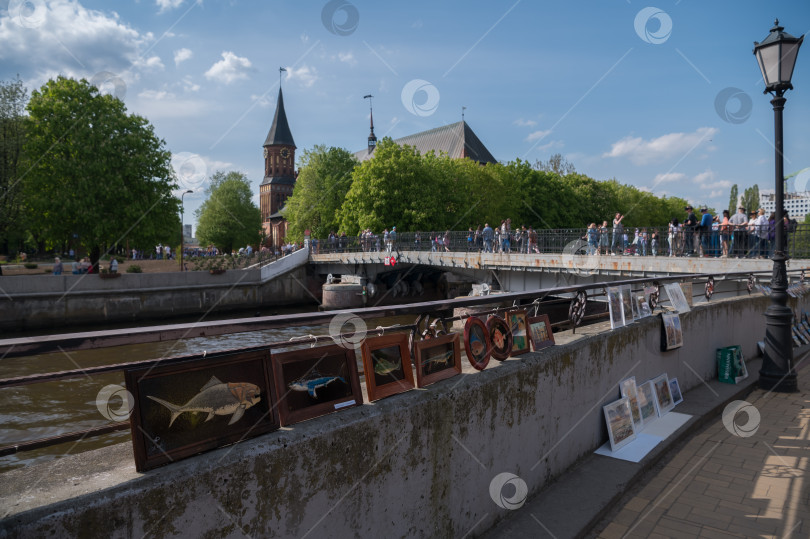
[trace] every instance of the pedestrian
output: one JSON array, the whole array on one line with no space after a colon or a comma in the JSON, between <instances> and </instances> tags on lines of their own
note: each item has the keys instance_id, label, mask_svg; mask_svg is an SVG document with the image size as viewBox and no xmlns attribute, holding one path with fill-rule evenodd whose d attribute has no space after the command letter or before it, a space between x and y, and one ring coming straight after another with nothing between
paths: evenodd
<instances>
[{"instance_id":1,"label":"pedestrian","mask_svg":"<svg viewBox=\"0 0 810 539\"><path fill-rule=\"evenodd\" d=\"M682 226L683 238L683 244L684 254L687 256L695 256L695 237L698 227L698 221L696 217L692 205L687 205L684 210L687 214L687 217Z\"/></svg>"},{"instance_id":2,"label":"pedestrian","mask_svg":"<svg viewBox=\"0 0 810 539\"><path fill-rule=\"evenodd\" d=\"M598 232L595 223L591 223L588 227L586 232L587 242L588 247L587 248L586 254L590 256L597 253L598 237Z\"/></svg>"},{"instance_id":3,"label":"pedestrian","mask_svg":"<svg viewBox=\"0 0 810 539\"><path fill-rule=\"evenodd\" d=\"M603 219L603 223L599 229L599 254L609 255L609 252L608 221Z\"/></svg>"},{"instance_id":4,"label":"pedestrian","mask_svg":"<svg viewBox=\"0 0 810 539\"><path fill-rule=\"evenodd\" d=\"M111 273L117 273L118 269L118 263L117 258L113 257L111 259L109 271Z\"/></svg>"},{"instance_id":5,"label":"pedestrian","mask_svg":"<svg viewBox=\"0 0 810 539\"><path fill-rule=\"evenodd\" d=\"M494 232L488 223L486 223L482 232L482 236L484 245L484 252L493 253L493 242Z\"/></svg>"},{"instance_id":6,"label":"pedestrian","mask_svg":"<svg viewBox=\"0 0 810 539\"><path fill-rule=\"evenodd\" d=\"M760 208L758 211L758 215L755 221L755 227L757 238L757 242L758 246L757 251L758 258L766 258L768 249L768 226L769 228L768 218L765 214L765 210Z\"/></svg>"},{"instance_id":7,"label":"pedestrian","mask_svg":"<svg viewBox=\"0 0 810 539\"><path fill-rule=\"evenodd\" d=\"M723 217L720 223L719 228L721 244L721 252L722 250L721 258L728 258L730 249L730 238L731 226L729 216L729 210L723 210Z\"/></svg>"},{"instance_id":8,"label":"pedestrian","mask_svg":"<svg viewBox=\"0 0 810 539\"><path fill-rule=\"evenodd\" d=\"M746 209L741 206L737 208L737 213L729 218L729 230L731 242L729 251L729 255L740 257L744 256L747 243L747 232L745 226L747 222L746 217Z\"/></svg>"},{"instance_id":9,"label":"pedestrian","mask_svg":"<svg viewBox=\"0 0 810 539\"><path fill-rule=\"evenodd\" d=\"M619 254L624 254L624 228L622 222L624 217L621 213L617 212L613 221L613 231L611 245L611 256L616 254L617 241L618 239Z\"/></svg>"},{"instance_id":10,"label":"pedestrian","mask_svg":"<svg viewBox=\"0 0 810 539\"><path fill-rule=\"evenodd\" d=\"M59 257L55 257L55 263L54 263L52 271L53 275L61 275L63 271L63 265Z\"/></svg>"}]
</instances>

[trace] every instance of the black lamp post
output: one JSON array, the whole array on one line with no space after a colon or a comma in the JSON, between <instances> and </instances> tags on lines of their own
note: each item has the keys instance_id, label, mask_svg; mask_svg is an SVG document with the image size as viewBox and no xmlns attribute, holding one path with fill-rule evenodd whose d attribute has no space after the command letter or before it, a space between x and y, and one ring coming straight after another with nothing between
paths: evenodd
<instances>
[{"instance_id":1,"label":"black lamp post","mask_svg":"<svg viewBox=\"0 0 810 539\"><path fill-rule=\"evenodd\" d=\"M804 36L797 38L785 33L777 19L768 36L760 43L755 42L754 51L765 82L765 93L770 93L774 97L771 101L775 115L775 208L776 212L771 304L766 311L766 331L764 356L760 373L759 384L762 389L784 392L798 392L796 372L793 365L792 330L792 311L787 305L787 285L785 241L783 224L784 206L783 135L782 114L786 100L783 93L792 88L791 79L797 55Z\"/></svg>"},{"instance_id":2,"label":"black lamp post","mask_svg":"<svg viewBox=\"0 0 810 539\"><path fill-rule=\"evenodd\" d=\"M180 257L180 265L181 271L186 271L183 264L184 248L184 212L183 199L185 194L192 194L193 190L190 189L181 194L181 234Z\"/></svg>"}]
</instances>

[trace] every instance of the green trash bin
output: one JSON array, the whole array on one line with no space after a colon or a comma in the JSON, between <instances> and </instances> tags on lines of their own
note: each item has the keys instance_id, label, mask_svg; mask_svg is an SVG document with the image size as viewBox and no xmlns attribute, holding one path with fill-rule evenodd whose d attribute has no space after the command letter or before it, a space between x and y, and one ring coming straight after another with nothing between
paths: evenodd
<instances>
[{"instance_id":1,"label":"green trash bin","mask_svg":"<svg viewBox=\"0 0 810 539\"><path fill-rule=\"evenodd\" d=\"M744 361L741 346L736 345L717 349L716 356L718 371L718 380L723 383L736 384L749 376Z\"/></svg>"}]
</instances>

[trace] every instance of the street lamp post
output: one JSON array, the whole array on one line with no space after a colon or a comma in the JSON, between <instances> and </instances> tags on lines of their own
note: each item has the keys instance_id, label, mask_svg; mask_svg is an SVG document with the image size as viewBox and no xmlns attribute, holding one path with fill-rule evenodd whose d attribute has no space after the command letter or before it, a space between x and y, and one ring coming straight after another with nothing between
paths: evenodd
<instances>
[{"instance_id":1,"label":"street lamp post","mask_svg":"<svg viewBox=\"0 0 810 539\"><path fill-rule=\"evenodd\" d=\"M180 256L180 265L181 271L186 271L183 264L184 248L184 212L183 199L186 194L192 194L194 190L190 190L190 189L181 194L181 233Z\"/></svg>"},{"instance_id":2,"label":"street lamp post","mask_svg":"<svg viewBox=\"0 0 810 539\"><path fill-rule=\"evenodd\" d=\"M796 59L803 37L796 38L786 33L777 20L768 36L760 43L755 42L754 51L765 82L765 93L771 93L775 124L775 201L776 211L771 303L765 313L766 323L765 350L758 384L762 389L783 392L798 392L796 372L793 365L792 330L792 311L787 305L787 285L785 241L783 224L784 206L783 135L783 111L786 100L783 93L792 88L791 79Z\"/></svg>"}]
</instances>

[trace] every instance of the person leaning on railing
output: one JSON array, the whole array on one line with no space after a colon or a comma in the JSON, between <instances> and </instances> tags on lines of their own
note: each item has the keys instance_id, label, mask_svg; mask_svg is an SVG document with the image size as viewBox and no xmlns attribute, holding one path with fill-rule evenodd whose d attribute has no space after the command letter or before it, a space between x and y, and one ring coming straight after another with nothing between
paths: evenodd
<instances>
[{"instance_id":1,"label":"person leaning on railing","mask_svg":"<svg viewBox=\"0 0 810 539\"><path fill-rule=\"evenodd\" d=\"M746 222L746 209L741 206L737 208L737 213L729 218L728 222L731 235L731 241L730 254L740 257L744 256L747 243L747 232L745 228Z\"/></svg>"}]
</instances>

